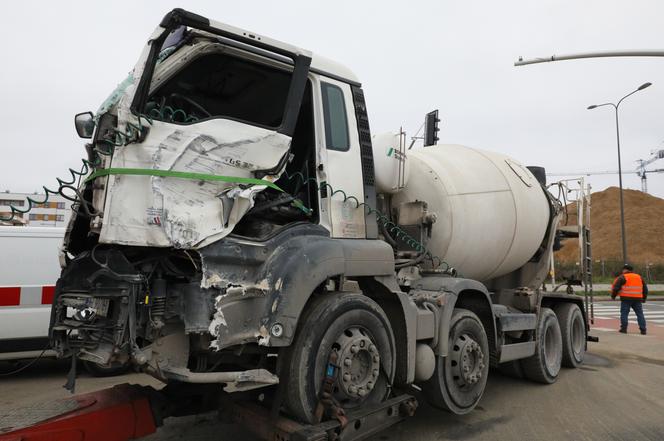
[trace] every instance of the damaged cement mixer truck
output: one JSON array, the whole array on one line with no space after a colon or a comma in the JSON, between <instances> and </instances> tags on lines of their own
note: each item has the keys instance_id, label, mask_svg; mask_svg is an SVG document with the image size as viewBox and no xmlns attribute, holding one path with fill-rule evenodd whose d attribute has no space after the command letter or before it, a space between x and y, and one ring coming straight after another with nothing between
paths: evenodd
<instances>
[{"instance_id":1,"label":"damaged cement mixer truck","mask_svg":"<svg viewBox=\"0 0 664 441\"><path fill-rule=\"evenodd\" d=\"M88 138L85 178L75 192L74 214L66 233L51 318L50 339L59 355L106 365L127 362L182 391L217 387L227 395L251 396L296 421L312 424L385 403L413 385L435 406L460 415L471 411L481 399L491 367L510 365L528 379L549 384L556 381L561 366L577 367L585 357L588 325L581 298L539 290L548 271L562 205L546 190L542 177L505 155L457 145L437 145L407 149L400 134L371 135L368 109L360 82L348 68L300 48L178 9L168 13L149 39L135 67L96 112L76 115L75 124L80 137Z\"/></svg>"}]
</instances>

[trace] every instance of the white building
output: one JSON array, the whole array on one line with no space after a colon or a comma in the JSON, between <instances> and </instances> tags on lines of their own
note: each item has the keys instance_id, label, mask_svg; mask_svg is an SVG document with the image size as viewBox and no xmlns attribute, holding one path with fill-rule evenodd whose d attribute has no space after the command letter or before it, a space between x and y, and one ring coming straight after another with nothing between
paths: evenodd
<instances>
[{"instance_id":1,"label":"white building","mask_svg":"<svg viewBox=\"0 0 664 441\"><path fill-rule=\"evenodd\" d=\"M37 226L54 227L65 227L69 220L71 213L71 202L59 195L54 195L50 194L48 200L45 204L33 205L32 209L28 212L23 214L17 213L11 222L3 222L0 220L0 224L7 224ZM43 194L12 193L6 191L0 193L0 219L11 217L11 206L24 210L29 207L27 197L40 201L45 199Z\"/></svg>"}]
</instances>

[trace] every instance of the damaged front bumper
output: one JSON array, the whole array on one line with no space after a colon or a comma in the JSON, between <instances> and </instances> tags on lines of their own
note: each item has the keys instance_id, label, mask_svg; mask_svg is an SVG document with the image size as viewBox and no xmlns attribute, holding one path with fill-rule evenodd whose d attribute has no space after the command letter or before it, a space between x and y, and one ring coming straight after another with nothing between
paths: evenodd
<instances>
[{"instance_id":1,"label":"damaged front bumper","mask_svg":"<svg viewBox=\"0 0 664 441\"><path fill-rule=\"evenodd\" d=\"M68 262L58 282L52 311L51 334L52 345L61 357L73 357L103 365L131 362L145 372L166 382L175 381L194 383L224 383L227 391L243 391L277 384L279 380L275 374L278 349L271 345L266 328L276 310L272 306L281 297L280 282L270 276L273 240L261 244L236 238L229 238L200 253L179 250L109 246L98 246ZM282 244L302 231L302 227L277 240ZM222 277L221 267L233 273L232 277ZM226 257L237 266L228 266ZM256 254L246 252L251 247Z\"/></svg>"},{"instance_id":2,"label":"damaged front bumper","mask_svg":"<svg viewBox=\"0 0 664 441\"><path fill-rule=\"evenodd\" d=\"M197 251L100 245L68 262L57 285L52 313L51 341L60 356L72 356L104 365L127 361L139 366L141 370L161 380L197 383L226 383L229 391L245 390L277 384L277 362L284 348L289 347L294 339L299 317L310 297L326 290L326 282L343 275L357 277L366 274L390 274L394 264L391 248L383 241L332 239L324 228L304 222L285 227L262 241L232 235Z\"/></svg>"},{"instance_id":3,"label":"damaged front bumper","mask_svg":"<svg viewBox=\"0 0 664 441\"><path fill-rule=\"evenodd\" d=\"M161 371L166 379L190 383L225 383L225 391L230 393L250 390L272 385L279 384L279 378L275 375L265 369L255 369L243 371L225 372L207 372L203 373L197 372L193 372L188 369L182 368L171 368Z\"/></svg>"}]
</instances>

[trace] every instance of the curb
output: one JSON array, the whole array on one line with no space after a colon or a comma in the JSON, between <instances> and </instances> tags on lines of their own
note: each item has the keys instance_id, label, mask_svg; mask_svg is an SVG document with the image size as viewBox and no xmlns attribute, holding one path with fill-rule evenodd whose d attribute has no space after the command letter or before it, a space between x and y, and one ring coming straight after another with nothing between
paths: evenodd
<instances>
[{"instance_id":1,"label":"curb","mask_svg":"<svg viewBox=\"0 0 664 441\"><path fill-rule=\"evenodd\" d=\"M593 301L602 301L602 302L606 301L611 302L609 301L614 301L618 302L621 301L617 298L613 300L608 296L593 296ZM664 301L664 296L654 296L653 298L649 297L646 302L660 302ZM578 296L582 298L584 297L582 296Z\"/></svg>"}]
</instances>

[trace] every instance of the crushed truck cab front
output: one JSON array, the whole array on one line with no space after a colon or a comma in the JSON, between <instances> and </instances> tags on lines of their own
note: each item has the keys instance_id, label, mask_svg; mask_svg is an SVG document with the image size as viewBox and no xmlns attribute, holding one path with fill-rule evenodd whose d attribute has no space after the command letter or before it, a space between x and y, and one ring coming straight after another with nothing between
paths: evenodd
<instances>
[{"instance_id":1,"label":"crushed truck cab front","mask_svg":"<svg viewBox=\"0 0 664 441\"><path fill-rule=\"evenodd\" d=\"M51 321L51 341L59 354L106 365L129 361L159 379L198 383L225 383L227 390L243 390L278 383L276 355L293 341L299 316L312 293L341 287L343 276L388 276L394 273L393 249L376 238L375 220L361 208L332 191L330 185L362 200L375 194L363 191L364 171L373 166L362 89L349 71L325 59L313 59L308 51L176 9L168 14L152 35L133 71L112 93L89 123L95 126L87 150L92 171L79 189L74 214L65 239L65 265L57 285Z\"/></svg>"}]
</instances>

